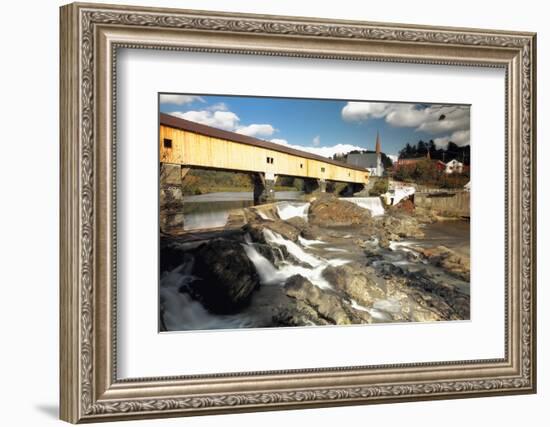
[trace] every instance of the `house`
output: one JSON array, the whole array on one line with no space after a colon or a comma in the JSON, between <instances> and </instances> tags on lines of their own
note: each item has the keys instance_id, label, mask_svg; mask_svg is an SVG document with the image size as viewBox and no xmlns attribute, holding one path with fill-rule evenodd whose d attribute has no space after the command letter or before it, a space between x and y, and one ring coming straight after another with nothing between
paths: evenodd
<instances>
[{"instance_id":1,"label":"house","mask_svg":"<svg viewBox=\"0 0 550 427\"><path fill-rule=\"evenodd\" d=\"M455 159L454 159L446 163L445 169L445 173L449 174L454 173L462 173L464 170L464 163L460 162Z\"/></svg>"},{"instance_id":2,"label":"house","mask_svg":"<svg viewBox=\"0 0 550 427\"><path fill-rule=\"evenodd\" d=\"M363 167L369 171L370 176L374 176L381 177L384 173L384 168L382 163L381 154L381 145L379 133L377 132L375 147L375 152L367 153L351 153L347 155L346 162L351 165L358 167Z\"/></svg>"}]
</instances>

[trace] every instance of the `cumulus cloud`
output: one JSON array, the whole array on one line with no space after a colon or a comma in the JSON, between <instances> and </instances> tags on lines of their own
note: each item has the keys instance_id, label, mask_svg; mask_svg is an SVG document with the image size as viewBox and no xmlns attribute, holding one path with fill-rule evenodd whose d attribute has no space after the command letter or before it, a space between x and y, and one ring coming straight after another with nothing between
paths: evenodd
<instances>
[{"instance_id":1,"label":"cumulus cloud","mask_svg":"<svg viewBox=\"0 0 550 427\"><path fill-rule=\"evenodd\" d=\"M363 122L375 118L384 118L387 123L395 127L408 127L413 128L417 131L421 131L435 135L444 134L457 137L457 144L469 144L470 110L468 106L456 106L434 105L425 108L414 104L359 102L348 102L343 108L341 113L344 120L350 122ZM447 137L439 137L440 142Z\"/></svg>"},{"instance_id":2,"label":"cumulus cloud","mask_svg":"<svg viewBox=\"0 0 550 427\"><path fill-rule=\"evenodd\" d=\"M206 102L202 97L193 95L189 95L167 94L160 94L160 102L164 104L168 104L181 105L189 104L197 101L202 102Z\"/></svg>"},{"instance_id":3,"label":"cumulus cloud","mask_svg":"<svg viewBox=\"0 0 550 427\"><path fill-rule=\"evenodd\" d=\"M173 112L168 114L181 118L220 129L232 131L236 129L239 123L240 119L235 113L228 111L216 111L203 110L199 111Z\"/></svg>"},{"instance_id":4,"label":"cumulus cloud","mask_svg":"<svg viewBox=\"0 0 550 427\"><path fill-rule=\"evenodd\" d=\"M228 110L226 104L220 103L211 106L204 110L194 110L183 112L170 112L171 115L191 121L220 129L234 132L252 137L265 138L273 135L276 130L271 124L252 124L244 126L240 124L240 118L234 113Z\"/></svg>"},{"instance_id":5,"label":"cumulus cloud","mask_svg":"<svg viewBox=\"0 0 550 427\"><path fill-rule=\"evenodd\" d=\"M221 102L214 104L206 109L208 110L211 111L228 111L229 109L227 105L223 102Z\"/></svg>"},{"instance_id":6,"label":"cumulus cloud","mask_svg":"<svg viewBox=\"0 0 550 427\"><path fill-rule=\"evenodd\" d=\"M239 127L234 131L237 133L253 137L258 137L258 138L271 136L275 132L275 128L269 124L250 124L250 125Z\"/></svg>"},{"instance_id":7,"label":"cumulus cloud","mask_svg":"<svg viewBox=\"0 0 550 427\"><path fill-rule=\"evenodd\" d=\"M470 144L470 130L465 130L461 131L456 131L449 135L433 139L437 148L445 148L448 144L451 141L459 146L465 146Z\"/></svg>"},{"instance_id":8,"label":"cumulus cloud","mask_svg":"<svg viewBox=\"0 0 550 427\"><path fill-rule=\"evenodd\" d=\"M361 102L349 102L343 107L341 115L343 119L350 122L357 121L365 121L371 118L380 118L386 115L391 104L383 103Z\"/></svg>"},{"instance_id":9,"label":"cumulus cloud","mask_svg":"<svg viewBox=\"0 0 550 427\"><path fill-rule=\"evenodd\" d=\"M303 151L318 155L324 157L331 157L337 154L345 154L350 152L354 150L364 150L364 147L361 147L349 144L337 144L332 146L322 147L315 147L296 145L290 144L287 140L275 138L270 140L271 142L289 147L294 149Z\"/></svg>"}]
</instances>

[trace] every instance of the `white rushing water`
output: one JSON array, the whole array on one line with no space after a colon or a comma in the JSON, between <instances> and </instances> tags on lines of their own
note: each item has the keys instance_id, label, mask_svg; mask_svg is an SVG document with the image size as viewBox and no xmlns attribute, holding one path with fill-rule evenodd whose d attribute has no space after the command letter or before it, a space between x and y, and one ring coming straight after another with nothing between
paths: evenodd
<instances>
[{"instance_id":1,"label":"white rushing water","mask_svg":"<svg viewBox=\"0 0 550 427\"><path fill-rule=\"evenodd\" d=\"M310 205L309 203L291 202L277 202L277 212L280 219L285 220L295 217L303 218L306 222L308 219L308 213Z\"/></svg>"},{"instance_id":2,"label":"white rushing water","mask_svg":"<svg viewBox=\"0 0 550 427\"><path fill-rule=\"evenodd\" d=\"M167 329L172 331L181 330L212 329L254 327L254 321L244 316L238 315L215 315L207 311L205 307L198 301L193 299L188 293L179 291L181 287L197 279L191 274L193 262L188 260L187 262L169 272L165 273L161 278L160 295L160 301L163 308L163 319Z\"/></svg>"},{"instance_id":3,"label":"white rushing water","mask_svg":"<svg viewBox=\"0 0 550 427\"><path fill-rule=\"evenodd\" d=\"M296 259L308 264L313 267L317 267L323 263L323 261L315 256L308 253L303 249L295 243L282 237L281 235L269 229L265 228L263 231L264 237L267 243L271 245L276 245L285 247L287 249L288 253L295 257Z\"/></svg>"},{"instance_id":4,"label":"white rushing water","mask_svg":"<svg viewBox=\"0 0 550 427\"><path fill-rule=\"evenodd\" d=\"M266 242L275 248L283 247L296 259L310 267L294 264L288 260L283 261L277 266L274 265L256 249L249 236L245 238L246 243L243 246L248 257L254 265L259 276L261 283L265 285L282 284L291 276L298 274L306 278L313 284L322 289L327 289L332 287L323 276L324 269L329 266L340 266L349 262L349 260L339 258L325 259L309 254L306 250L295 243L283 237L279 234L269 229L264 229L263 231Z\"/></svg>"},{"instance_id":5,"label":"white rushing water","mask_svg":"<svg viewBox=\"0 0 550 427\"><path fill-rule=\"evenodd\" d=\"M298 236L298 240L301 245L305 247L310 247L316 245L321 245L327 243L321 240L312 240L306 239L301 236Z\"/></svg>"},{"instance_id":6,"label":"white rushing water","mask_svg":"<svg viewBox=\"0 0 550 427\"><path fill-rule=\"evenodd\" d=\"M378 197L351 197L347 198L340 198L343 200L351 202L361 207L370 211L373 216L379 216L384 215L385 211L380 198Z\"/></svg>"}]
</instances>

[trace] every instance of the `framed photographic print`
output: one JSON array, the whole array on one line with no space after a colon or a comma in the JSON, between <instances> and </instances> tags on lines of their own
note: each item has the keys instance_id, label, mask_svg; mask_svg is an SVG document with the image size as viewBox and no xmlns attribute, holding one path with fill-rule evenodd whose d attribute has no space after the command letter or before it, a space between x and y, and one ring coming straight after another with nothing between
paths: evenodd
<instances>
[{"instance_id":1,"label":"framed photographic print","mask_svg":"<svg viewBox=\"0 0 550 427\"><path fill-rule=\"evenodd\" d=\"M535 278L536 187L535 182L535 34L514 32L87 4L73 4L61 7L61 418L72 423L83 422L526 393L536 391Z\"/></svg>"}]
</instances>

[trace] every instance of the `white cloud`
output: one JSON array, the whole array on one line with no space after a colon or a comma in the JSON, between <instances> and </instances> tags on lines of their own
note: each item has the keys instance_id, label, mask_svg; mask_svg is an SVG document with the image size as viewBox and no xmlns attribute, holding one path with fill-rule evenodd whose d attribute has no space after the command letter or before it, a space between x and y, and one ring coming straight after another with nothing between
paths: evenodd
<instances>
[{"instance_id":1,"label":"white cloud","mask_svg":"<svg viewBox=\"0 0 550 427\"><path fill-rule=\"evenodd\" d=\"M392 161L393 163L397 162L398 158L398 155L388 154L387 153L387 157L389 157Z\"/></svg>"},{"instance_id":2,"label":"white cloud","mask_svg":"<svg viewBox=\"0 0 550 427\"><path fill-rule=\"evenodd\" d=\"M438 134L469 130L470 124L470 120L469 107L463 106L451 106L435 105L425 108L420 108L415 104L382 103L368 102L348 102L343 108L341 113L344 120L352 122L364 122L373 118L384 118L387 123L395 127L406 127L415 128L416 131L422 131L433 134Z\"/></svg>"},{"instance_id":3,"label":"white cloud","mask_svg":"<svg viewBox=\"0 0 550 427\"><path fill-rule=\"evenodd\" d=\"M197 111L193 110L184 112L174 112L168 113L174 116L202 124L220 129L234 132L252 137L265 138L273 135L276 130L271 124L252 124L244 126L240 124L240 118L234 113L227 110L226 104L221 104L216 104L204 110Z\"/></svg>"},{"instance_id":4,"label":"white cloud","mask_svg":"<svg viewBox=\"0 0 550 427\"><path fill-rule=\"evenodd\" d=\"M446 148L449 142L451 141L459 146L465 146L470 144L470 130L464 130L462 131L456 131L449 135L434 139L434 142L437 148Z\"/></svg>"},{"instance_id":5,"label":"white cloud","mask_svg":"<svg viewBox=\"0 0 550 427\"><path fill-rule=\"evenodd\" d=\"M349 144L337 144L332 146L324 147L316 147L304 146L289 144L287 140L274 138L270 140L271 142L289 147L290 148L307 152L325 157L331 157L337 154L345 154L351 151L356 150L364 150L364 147L361 147Z\"/></svg>"},{"instance_id":6,"label":"white cloud","mask_svg":"<svg viewBox=\"0 0 550 427\"><path fill-rule=\"evenodd\" d=\"M183 105L195 102L195 101L204 102L206 101L202 97L193 95L189 95L167 94L160 94L160 102L163 104L168 104Z\"/></svg>"},{"instance_id":7,"label":"white cloud","mask_svg":"<svg viewBox=\"0 0 550 427\"><path fill-rule=\"evenodd\" d=\"M318 135L314 137L312 142L315 147L318 147L319 146L321 142L320 140L320 136Z\"/></svg>"},{"instance_id":8,"label":"white cloud","mask_svg":"<svg viewBox=\"0 0 550 427\"><path fill-rule=\"evenodd\" d=\"M269 124L250 124L250 125L238 127L235 131L237 133L253 137L266 137L271 136L275 132L275 128Z\"/></svg>"},{"instance_id":9,"label":"white cloud","mask_svg":"<svg viewBox=\"0 0 550 427\"><path fill-rule=\"evenodd\" d=\"M227 105L223 102L221 102L214 104L206 109L208 110L211 111L228 111L229 109Z\"/></svg>"},{"instance_id":10,"label":"white cloud","mask_svg":"<svg viewBox=\"0 0 550 427\"><path fill-rule=\"evenodd\" d=\"M434 134L445 132L464 131L469 130L470 124L470 116L468 107L456 106L434 106L426 109L428 116L417 129L419 131L423 131Z\"/></svg>"},{"instance_id":11,"label":"white cloud","mask_svg":"<svg viewBox=\"0 0 550 427\"><path fill-rule=\"evenodd\" d=\"M213 112L206 110L199 111L188 111L184 113L180 112L173 112L168 114L202 124L220 129L232 131L236 129L239 123L239 118L235 113L228 111L217 111Z\"/></svg>"},{"instance_id":12,"label":"white cloud","mask_svg":"<svg viewBox=\"0 0 550 427\"><path fill-rule=\"evenodd\" d=\"M383 103L361 102L348 102L342 110L342 118L346 121L365 121L371 117L378 118L384 117L387 113L388 109L391 104Z\"/></svg>"}]
</instances>

